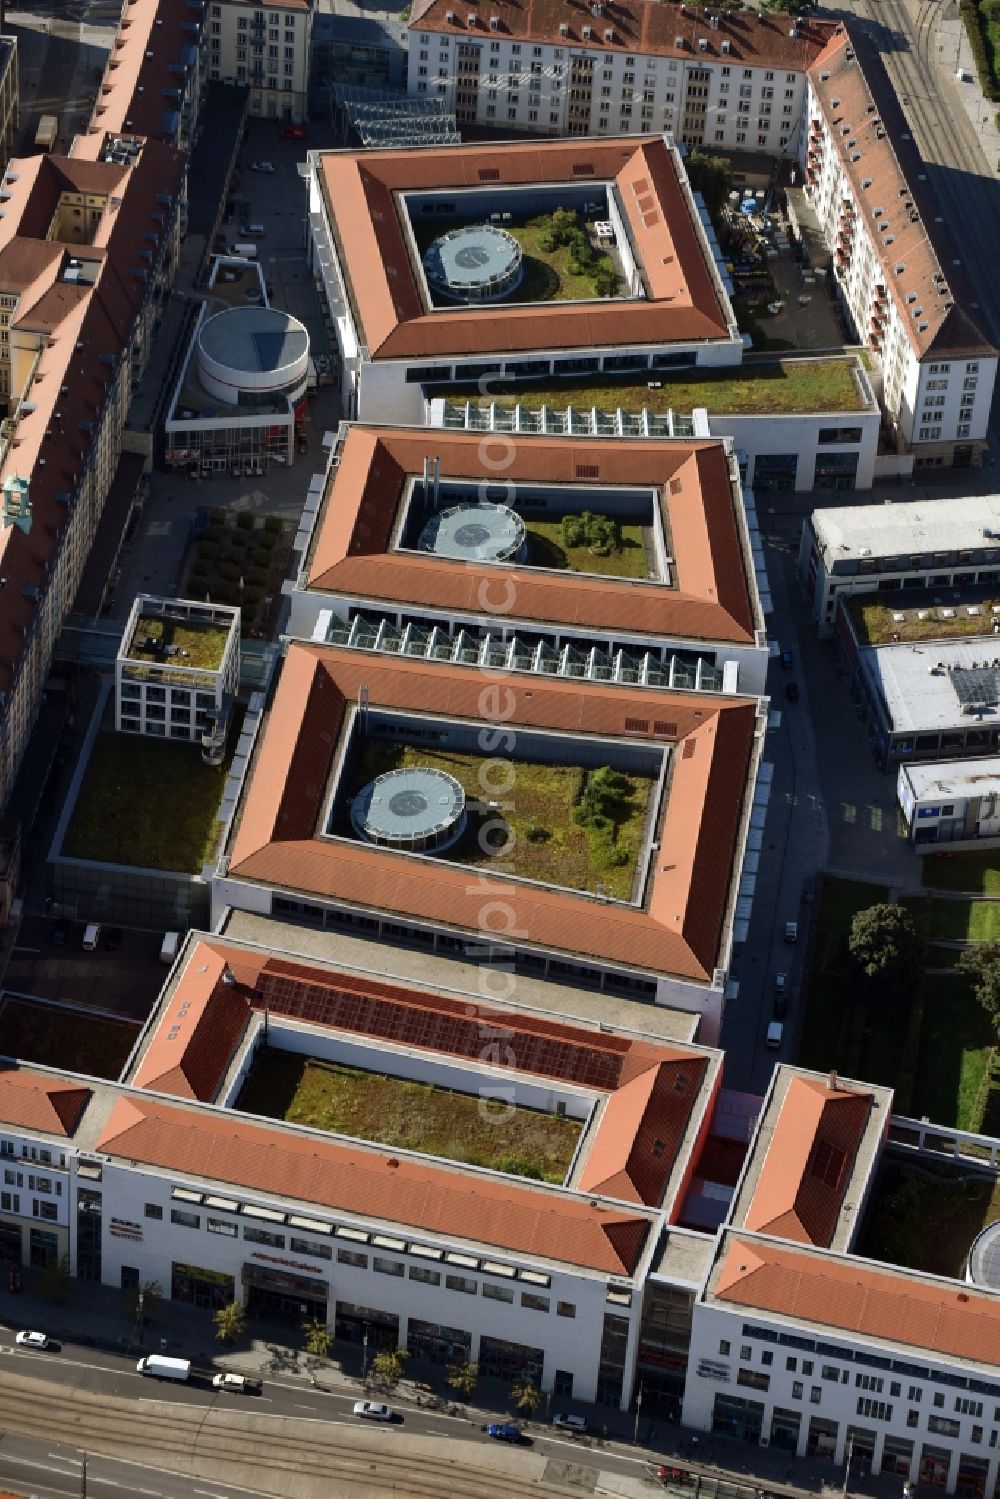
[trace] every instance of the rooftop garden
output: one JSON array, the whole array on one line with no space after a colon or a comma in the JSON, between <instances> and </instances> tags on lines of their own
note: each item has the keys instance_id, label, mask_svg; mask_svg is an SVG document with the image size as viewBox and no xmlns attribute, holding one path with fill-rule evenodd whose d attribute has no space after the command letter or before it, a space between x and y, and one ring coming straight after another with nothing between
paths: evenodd
<instances>
[{"instance_id":1,"label":"rooftop garden","mask_svg":"<svg viewBox=\"0 0 1000 1499\"><path fill-rule=\"evenodd\" d=\"M858 1248L860 1254L889 1263L949 1277L961 1277L971 1245L986 1224L1000 1217L1000 1184L943 1162L904 1163L889 1156L879 1170Z\"/></svg>"},{"instance_id":2,"label":"rooftop garden","mask_svg":"<svg viewBox=\"0 0 1000 1499\"><path fill-rule=\"evenodd\" d=\"M204 670L217 670L221 664L229 632L226 626L209 622L155 615L140 615L127 654L130 660L172 665Z\"/></svg>"},{"instance_id":3,"label":"rooftop garden","mask_svg":"<svg viewBox=\"0 0 1000 1499\"><path fill-rule=\"evenodd\" d=\"M539 521L524 517L528 537L527 565L596 575L643 579L658 576L652 561L651 529L638 524L621 524L612 519L584 512L581 516L567 515L557 522Z\"/></svg>"},{"instance_id":4,"label":"rooftop garden","mask_svg":"<svg viewBox=\"0 0 1000 1499\"><path fill-rule=\"evenodd\" d=\"M489 395L481 396L477 385L450 386L447 399L511 407L518 404L534 411L546 405L560 411L569 406L586 409L666 412L672 410L688 413L700 406L711 412L733 414L763 412L796 413L861 411L866 409L854 378L852 361L843 359L789 360L748 364L714 370L690 368L675 373L657 370L618 376L602 373L589 380L548 378L545 383L490 381Z\"/></svg>"},{"instance_id":5,"label":"rooftop garden","mask_svg":"<svg viewBox=\"0 0 1000 1499\"><path fill-rule=\"evenodd\" d=\"M274 514L256 518L251 511L230 511L218 506L198 513L191 545L185 558L182 587L187 598L240 607L242 635L267 638L271 633L281 601L281 586L290 565L293 526Z\"/></svg>"},{"instance_id":6,"label":"rooftop garden","mask_svg":"<svg viewBox=\"0 0 1000 1499\"><path fill-rule=\"evenodd\" d=\"M459 842L435 857L576 890L586 890L626 901L631 900L654 783L651 777L602 767L594 770L513 759L513 785L503 798L503 811L487 806L492 757L463 751L370 740L362 742L347 767L342 800L344 812L335 830L352 837L345 804L372 779L391 770L418 766L442 770L459 781L469 799L467 828Z\"/></svg>"},{"instance_id":7,"label":"rooftop garden","mask_svg":"<svg viewBox=\"0 0 1000 1499\"><path fill-rule=\"evenodd\" d=\"M4 1053L28 1063L67 1068L95 1077L114 1079L119 1076L138 1036L139 1022L119 1020L66 1006L5 997L0 1004L0 1033Z\"/></svg>"},{"instance_id":8,"label":"rooftop garden","mask_svg":"<svg viewBox=\"0 0 1000 1499\"><path fill-rule=\"evenodd\" d=\"M521 225L503 225L522 247L522 282L513 294L512 301L576 301L618 295L619 279L610 255L594 247L581 215L569 209L558 209L554 213L538 216Z\"/></svg>"},{"instance_id":9,"label":"rooftop garden","mask_svg":"<svg viewBox=\"0 0 1000 1499\"><path fill-rule=\"evenodd\" d=\"M198 745L105 731L97 736L61 852L64 856L131 866L197 874L215 854L219 827L217 816L237 734L231 733L225 764L217 768L202 763Z\"/></svg>"},{"instance_id":10,"label":"rooftop garden","mask_svg":"<svg viewBox=\"0 0 1000 1499\"><path fill-rule=\"evenodd\" d=\"M858 594L845 601L860 646L880 646L894 641L907 642L990 635L993 623L992 606L1000 603L1000 598L991 597L968 604L951 603L946 606L935 606L922 594L894 591L888 594ZM927 614L925 619L918 618L918 614Z\"/></svg>"},{"instance_id":11,"label":"rooftop garden","mask_svg":"<svg viewBox=\"0 0 1000 1499\"><path fill-rule=\"evenodd\" d=\"M561 1184L568 1171L581 1129L580 1121L521 1107L511 1107L506 1099L491 1100L482 1094L468 1094L265 1047L254 1064L236 1105L239 1110L408 1150Z\"/></svg>"}]
</instances>

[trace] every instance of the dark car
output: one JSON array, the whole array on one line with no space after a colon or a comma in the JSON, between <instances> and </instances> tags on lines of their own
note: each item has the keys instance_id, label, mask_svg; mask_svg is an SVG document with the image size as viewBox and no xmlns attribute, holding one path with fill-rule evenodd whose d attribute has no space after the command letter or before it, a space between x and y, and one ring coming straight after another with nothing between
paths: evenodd
<instances>
[{"instance_id":1,"label":"dark car","mask_svg":"<svg viewBox=\"0 0 1000 1499\"><path fill-rule=\"evenodd\" d=\"M51 941L57 946L65 946L69 933L69 923L64 919L59 919L50 930Z\"/></svg>"},{"instance_id":2,"label":"dark car","mask_svg":"<svg viewBox=\"0 0 1000 1499\"><path fill-rule=\"evenodd\" d=\"M487 1436L498 1440L519 1445L524 1439L523 1434L518 1427L510 1423L491 1423L486 1428Z\"/></svg>"},{"instance_id":3,"label":"dark car","mask_svg":"<svg viewBox=\"0 0 1000 1499\"><path fill-rule=\"evenodd\" d=\"M299 123L289 123L282 127L280 131L280 138L288 140L301 140L306 138L306 125Z\"/></svg>"},{"instance_id":4,"label":"dark car","mask_svg":"<svg viewBox=\"0 0 1000 1499\"><path fill-rule=\"evenodd\" d=\"M785 696L790 703L796 703L799 699L799 689L796 683L793 681L787 683L785 687Z\"/></svg>"},{"instance_id":5,"label":"dark car","mask_svg":"<svg viewBox=\"0 0 1000 1499\"><path fill-rule=\"evenodd\" d=\"M120 948L123 934L121 928L117 927L106 927L104 930L104 947L107 952L115 952Z\"/></svg>"},{"instance_id":6,"label":"dark car","mask_svg":"<svg viewBox=\"0 0 1000 1499\"><path fill-rule=\"evenodd\" d=\"M786 670L791 670L793 663L793 654L791 650L786 649L781 652L780 660L782 668Z\"/></svg>"}]
</instances>

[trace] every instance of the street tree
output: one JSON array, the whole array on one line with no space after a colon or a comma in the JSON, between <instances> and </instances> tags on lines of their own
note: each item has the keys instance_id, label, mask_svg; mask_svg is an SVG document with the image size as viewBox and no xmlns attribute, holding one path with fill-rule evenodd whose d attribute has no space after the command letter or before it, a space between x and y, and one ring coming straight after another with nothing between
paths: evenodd
<instances>
[{"instance_id":1,"label":"street tree","mask_svg":"<svg viewBox=\"0 0 1000 1499\"><path fill-rule=\"evenodd\" d=\"M408 1350L402 1349L383 1350L375 1355L371 1364L371 1370L373 1381L386 1390L393 1390L403 1376L406 1361L409 1357Z\"/></svg>"},{"instance_id":2,"label":"street tree","mask_svg":"<svg viewBox=\"0 0 1000 1499\"><path fill-rule=\"evenodd\" d=\"M963 950L959 957L957 965L960 971L969 978L975 997L988 1016L1000 1042L1000 942L994 941L974 945Z\"/></svg>"},{"instance_id":3,"label":"street tree","mask_svg":"<svg viewBox=\"0 0 1000 1499\"><path fill-rule=\"evenodd\" d=\"M243 1306L238 1302L234 1301L216 1310L213 1316L217 1340L225 1344L232 1343L242 1334L245 1328L245 1312Z\"/></svg>"},{"instance_id":4,"label":"street tree","mask_svg":"<svg viewBox=\"0 0 1000 1499\"><path fill-rule=\"evenodd\" d=\"M458 1392L463 1399L468 1399L472 1393L478 1381L479 1373L478 1364L467 1361L456 1361L447 1366L446 1378L448 1386Z\"/></svg>"},{"instance_id":5,"label":"street tree","mask_svg":"<svg viewBox=\"0 0 1000 1499\"><path fill-rule=\"evenodd\" d=\"M129 1312L139 1323L140 1335L146 1323L154 1320L157 1309L163 1298L163 1289L157 1281L149 1281L131 1289L127 1294L126 1306Z\"/></svg>"},{"instance_id":6,"label":"street tree","mask_svg":"<svg viewBox=\"0 0 1000 1499\"><path fill-rule=\"evenodd\" d=\"M70 1263L68 1255L64 1255L46 1265L35 1284L35 1290L41 1299L52 1305L61 1305L70 1297L73 1282Z\"/></svg>"},{"instance_id":7,"label":"street tree","mask_svg":"<svg viewBox=\"0 0 1000 1499\"><path fill-rule=\"evenodd\" d=\"M538 1386L526 1378L513 1381L511 1388L511 1395L517 1409L527 1416L533 1415L538 1409L544 1398Z\"/></svg>"},{"instance_id":8,"label":"street tree","mask_svg":"<svg viewBox=\"0 0 1000 1499\"><path fill-rule=\"evenodd\" d=\"M851 954L869 981L878 982L895 993L901 993L907 984L915 978L919 962L919 947L916 927L910 912L900 905L880 903L856 913L852 921L848 945Z\"/></svg>"},{"instance_id":9,"label":"street tree","mask_svg":"<svg viewBox=\"0 0 1000 1499\"><path fill-rule=\"evenodd\" d=\"M689 180L693 190L701 193L710 215L715 218L720 214L725 206L733 184L732 166L727 159L695 149L689 154L686 164Z\"/></svg>"},{"instance_id":10,"label":"street tree","mask_svg":"<svg viewBox=\"0 0 1000 1499\"><path fill-rule=\"evenodd\" d=\"M314 1357L325 1360L329 1358L332 1342L332 1337L329 1327L321 1321L315 1319L302 1324L302 1330L305 1334L305 1344L307 1353Z\"/></svg>"}]
</instances>

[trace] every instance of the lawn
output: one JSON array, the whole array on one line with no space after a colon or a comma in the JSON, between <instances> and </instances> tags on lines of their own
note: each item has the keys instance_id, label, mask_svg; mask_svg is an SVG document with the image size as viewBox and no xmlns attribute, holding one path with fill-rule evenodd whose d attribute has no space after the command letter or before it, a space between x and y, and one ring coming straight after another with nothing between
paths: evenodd
<instances>
[{"instance_id":1,"label":"lawn","mask_svg":"<svg viewBox=\"0 0 1000 1499\"><path fill-rule=\"evenodd\" d=\"M925 888L964 892L974 895L1000 895L1000 850L981 853L965 853L925 856L922 860L922 877Z\"/></svg>"},{"instance_id":2,"label":"lawn","mask_svg":"<svg viewBox=\"0 0 1000 1499\"><path fill-rule=\"evenodd\" d=\"M97 736L61 853L69 857L195 874L214 854L219 825L216 821L236 735L232 733L225 763L218 768L202 764L198 745L103 731Z\"/></svg>"},{"instance_id":3,"label":"lawn","mask_svg":"<svg viewBox=\"0 0 1000 1499\"><path fill-rule=\"evenodd\" d=\"M846 945L855 913L886 899L886 887L824 876L817 912L806 991L806 1007L803 1023L799 1061L806 1067L827 1072L832 1066L852 1076L849 1060L856 1051L857 1037L851 1033L864 1022L852 1000L857 988L857 975ZM872 1073L862 1072L860 1076L872 1081L880 1081Z\"/></svg>"},{"instance_id":4,"label":"lawn","mask_svg":"<svg viewBox=\"0 0 1000 1499\"><path fill-rule=\"evenodd\" d=\"M912 597L896 593L886 601L880 595L857 595L847 601L847 605L859 644L876 646L888 643L897 634L901 642L918 642L923 640L982 635L989 627L992 604L1000 600L988 599L977 601L981 613L971 616L955 607L955 617L950 619L935 618L939 610L924 600L914 602ZM915 619L915 610L928 608L931 617L925 620ZM893 613L906 613L908 617L901 621L894 621Z\"/></svg>"},{"instance_id":5,"label":"lawn","mask_svg":"<svg viewBox=\"0 0 1000 1499\"><path fill-rule=\"evenodd\" d=\"M113 1020L67 1007L9 998L3 1000L0 1010L0 1041L4 1053L29 1063L66 1068L109 1080L118 1078L138 1036L139 1023L126 1020Z\"/></svg>"},{"instance_id":6,"label":"lawn","mask_svg":"<svg viewBox=\"0 0 1000 1499\"><path fill-rule=\"evenodd\" d=\"M645 528L640 525L620 525L621 545L607 555L593 555L587 547L567 547L563 546L560 522L525 521L529 539L528 565L599 575L643 579L653 576L647 560Z\"/></svg>"},{"instance_id":7,"label":"lawn","mask_svg":"<svg viewBox=\"0 0 1000 1499\"><path fill-rule=\"evenodd\" d=\"M538 301L573 301L594 299L597 295L593 273L574 274L570 268L570 250L562 245L552 250L543 249L541 242L547 231L550 215L545 215L518 226L502 226L521 244L523 255L521 285L510 299L517 302ZM614 269L608 254L598 254L595 259L594 272L600 269Z\"/></svg>"},{"instance_id":8,"label":"lawn","mask_svg":"<svg viewBox=\"0 0 1000 1499\"><path fill-rule=\"evenodd\" d=\"M165 656L159 642L174 648L181 659L179 663L191 668L215 670L220 666L229 631L223 626L189 621L179 621L159 616L140 616L128 652L129 660L159 663L173 658ZM155 640L158 644L150 649L144 648L146 640Z\"/></svg>"},{"instance_id":9,"label":"lawn","mask_svg":"<svg viewBox=\"0 0 1000 1499\"><path fill-rule=\"evenodd\" d=\"M864 409L854 378L852 360L769 361L714 371L688 370L674 374L658 370L615 377L603 372L584 384L575 379L540 384L491 382L489 401L508 408L517 404L536 411L545 405L560 411L568 406L586 409L666 412L669 408L686 414L701 406L712 412L733 414L769 411L790 413L860 411ZM479 387L457 385L451 388L448 400L476 399ZM650 388L646 381L658 383L661 388Z\"/></svg>"},{"instance_id":10,"label":"lawn","mask_svg":"<svg viewBox=\"0 0 1000 1499\"><path fill-rule=\"evenodd\" d=\"M641 841L654 782L634 772L625 778L630 789L613 806L607 827L582 827L572 818L588 775L577 766L541 764L519 759L512 761L513 785L503 797L505 825L497 810L481 816L470 810L467 830L461 841L439 857L572 889L596 891L599 886L614 899L631 900ZM446 771L460 782L470 799L483 800L493 758L470 753L378 742L365 742L346 773L344 804L375 776L399 767L426 766ZM346 831L346 812L337 830Z\"/></svg>"},{"instance_id":11,"label":"lawn","mask_svg":"<svg viewBox=\"0 0 1000 1499\"><path fill-rule=\"evenodd\" d=\"M919 1118L927 1115L933 1122L976 1132L983 1126L978 1113L983 1104L982 1085L989 1064L993 1040L990 1025L968 982L959 974L927 974L924 979L923 1017L910 1113Z\"/></svg>"},{"instance_id":12,"label":"lawn","mask_svg":"<svg viewBox=\"0 0 1000 1499\"><path fill-rule=\"evenodd\" d=\"M253 1065L236 1106L240 1110L371 1141L557 1183L565 1180L582 1126L579 1121L494 1100L267 1048Z\"/></svg>"},{"instance_id":13,"label":"lawn","mask_svg":"<svg viewBox=\"0 0 1000 1499\"><path fill-rule=\"evenodd\" d=\"M986 1223L1000 1217L1000 1185L943 1165L938 1169L918 1168L888 1157L880 1169L857 1249L861 1255L935 1274L961 1278L971 1244Z\"/></svg>"},{"instance_id":14,"label":"lawn","mask_svg":"<svg viewBox=\"0 0 1000 1499\"><path fill-rule=\"evenodd\" d=\"M1000 936L1000 901L988 901L939 899L929 896L924 899L924 929L929 941L962 941L979 942L997 940Z\"/></svg>"}]
</instances>

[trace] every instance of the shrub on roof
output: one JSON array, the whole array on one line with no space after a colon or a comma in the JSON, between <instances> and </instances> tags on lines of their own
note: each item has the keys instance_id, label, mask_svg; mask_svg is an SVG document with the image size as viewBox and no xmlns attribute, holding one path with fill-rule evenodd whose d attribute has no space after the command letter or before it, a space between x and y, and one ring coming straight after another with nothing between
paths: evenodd
<instances>
[{"instance_id":1,"label":"shrub on roof","mask_svg":"<svg viewBox=\"0 0 1000 1499\"><path fill-rule=\"evenodd\" d=\"M236 516L236 526L241 531L248 531L254 529L254 515L249 511L239 511Z\"/></svg>"},{"instance_id":2,"label":"shrub on roof","mask_svg":"<svg viewBox=\"0 0 1000 1499\"><path fill-rule=\"evenodd\" d=\"M282 523L280 516L268 514L264 519L264 532L266 536L274 536L281 531Z\"/></svg>"}]
</instances>

